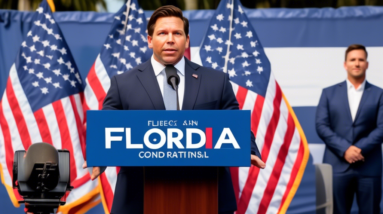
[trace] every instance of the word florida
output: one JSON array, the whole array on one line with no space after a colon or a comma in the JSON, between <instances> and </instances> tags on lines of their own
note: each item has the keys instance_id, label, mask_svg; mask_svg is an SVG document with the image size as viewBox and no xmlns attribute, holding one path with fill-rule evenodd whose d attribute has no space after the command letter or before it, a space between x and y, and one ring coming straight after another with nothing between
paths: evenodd
<instances>
[{"instance_id":1,"label":"word florida","mask_svg":"<svg viewBox=\"0 0 383 214\"><path fill-rule=\"evenodd\" d=\"M193 128L186 128L186 145L184 146L181 142L184 137L184 132L177 128L167 128L166 133L160 129L156 128L149 129L144 135L143 140L146 147L150 149L160 149L166 145L168 149L173 149L175 146L179 149L198 149L203 147L204 145L206 149L212 149L213 147L212 137L213 129L211 128L206 128L204 133L201 129ZM125 128L120 127L116 128L105 128L105 148L110 150L113 142L122 142L122 136L112 136L112 133L125 133L126 147L128 149L143 149L145 145L138 143L133 144L131 140L131 128ZM219 138L214 147L214 149L220 149L223 144L230 144L236 149L240 149L240 147L232 132L230 128L223 128ZM160 138L160 140L154 139L152 143L149 139L152 134L154 134ZM194 136L199 135L200 142L193 143L193 137Z\"/></svg>"}]
</instances>

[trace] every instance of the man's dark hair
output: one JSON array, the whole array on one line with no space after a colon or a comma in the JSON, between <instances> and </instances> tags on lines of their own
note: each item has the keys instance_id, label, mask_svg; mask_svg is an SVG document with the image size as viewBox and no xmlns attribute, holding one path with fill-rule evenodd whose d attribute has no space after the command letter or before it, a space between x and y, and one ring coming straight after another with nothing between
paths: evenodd
<instances>
[{"instance_id":1,"label":"man's dark hair","mask_svg":"<svg viewBox=\"0 0 383 214\"><path fill-rule=\"evenodd\" d=\"M348 47L345 53L345 60L346 62L348 53L354 50L362 50L364 51L366 55L366 60L368 55L368 54L366 50L366 47L362 45L358 44L353 44L349 46Z\"/></svg>"},{"instance_id":2,"label":"man's dark hair","mask_svg":"<svg viewBox=\"0 0 383 214\"><path fill-rule=\"evenodd\" d=\"M189 23L188 19L184 17L182 11L177 7L170 5L165 5L167 6L163 6L154 11L147 25L147 29L148 33L149 36L153 36L153 33L157 19L163 17L177 17L181 19L183 21L184 25L184 31L186 36L188 36L189 30Z\"/></svg>"}]
</instances>

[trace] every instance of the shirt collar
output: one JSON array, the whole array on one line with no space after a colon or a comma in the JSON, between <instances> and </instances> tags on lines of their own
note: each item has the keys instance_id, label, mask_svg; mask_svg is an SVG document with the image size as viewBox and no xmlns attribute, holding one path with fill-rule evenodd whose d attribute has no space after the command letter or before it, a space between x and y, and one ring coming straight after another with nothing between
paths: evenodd
<instances>
[{"instance_id":1,"label":"shirt collar","mask_svg":"<svg viewBox=\"0 0 383 214\"><path fill-rule=\"evenodd\" d=\"M354 90L358 91L363 91L365 87L366 79L365 79L359 87L360 88ZM354 89L355 88L353 84L347 79L346 81L347 83L347 87L350 91L350 89Z\"/></svg>"},{"instance_id":2,"label":"shirt collar","mask_svg":"<svg viewBox=\"0 0 383 214\"><path fill-rule=\"evenodd\" d=\"M165 66L160 63L154 59L154 58L153 54L151 58L151 62L155 75L158 76L165 68ZM180 74L184 76L185 68L185 60L183 56L180 61L176 64L174 66L178 71Z\"/></svg>"}]
</instances>

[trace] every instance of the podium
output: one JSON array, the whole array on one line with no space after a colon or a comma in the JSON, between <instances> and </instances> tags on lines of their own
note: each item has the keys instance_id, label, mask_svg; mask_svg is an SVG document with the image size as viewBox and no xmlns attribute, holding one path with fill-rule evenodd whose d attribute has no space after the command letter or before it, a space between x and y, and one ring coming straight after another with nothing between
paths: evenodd
<instances>
[{"instance_id":1,"label":"podium","mask_svg":"<svg viewBox=\"0 0 383 214\"><path fill-rule=\"evenodd\" d=\"M225 189L220 193L234 196L227 181L230 181L230 173L223 167L242 166L250 166L250 138L250 111L220 110L183 111L139 110L119 111L87 111L87 156L88 166L122 166L143 167L144 190L143 203L145 214L218 214L218 187ZM220 177L225 184L220 186Z\"/></svg>"},{"instance_id":2,"label":"podium","mask_svg":"<svg viewBox=\"0 0 383 214\"><path fill-rule=\"evenodd\" d=\"M144 167L144 214L218 214L218 167Z\"/></svg>"}]
</instances>

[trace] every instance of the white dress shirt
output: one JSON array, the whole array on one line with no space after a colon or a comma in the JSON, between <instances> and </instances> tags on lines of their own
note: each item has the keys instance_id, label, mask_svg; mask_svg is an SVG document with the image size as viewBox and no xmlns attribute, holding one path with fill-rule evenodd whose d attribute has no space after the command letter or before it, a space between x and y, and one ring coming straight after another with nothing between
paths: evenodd
<instances>
[{"instance_id":1,"label":"white dress shirt","mask_svg":"<svg viewBox=\"0 0 383 214\"><path fill-rule=\"evenodd\" d=\"M185 83L185 60L183 56L182 59L175 65L174 66L177 70L177 74L178 74L180 78L180 82L178 86L178 91L179 103L180 109L182 109L183 99L184 99ZM154 59L153 54L151 58L151 63L158 82L161 92L161 93L163 97L164 89L163 83L164 79L164 74L163 72L166 66L163 65Z\"/></svg>"},{"instance_id":2,"label":"white dress shirt","mask_svg":"<svg viewBox=\"0 0 383 214\"><path fill-rule=\"evenodd\" d=\"M347 81L347 89L349 105L351 113L352 119L354 121L356 116L361 99L364 91L365 85L366 80L364 80L362 84L356 89L352 83L348 80Z\"/></svg>"}]
</instances>

